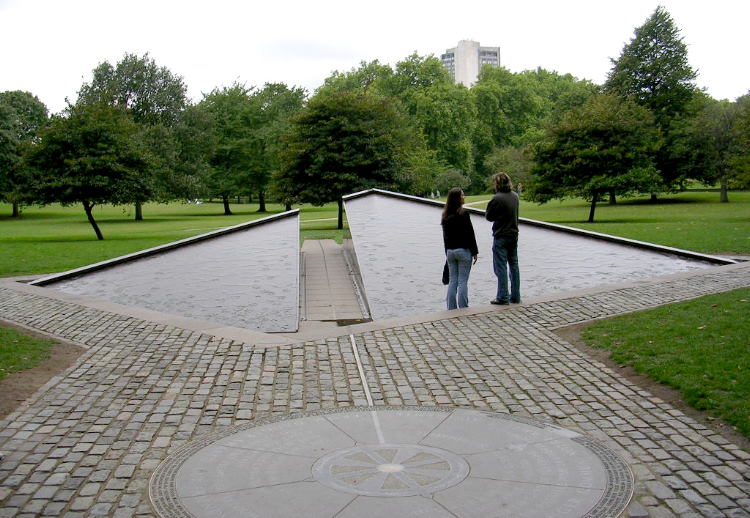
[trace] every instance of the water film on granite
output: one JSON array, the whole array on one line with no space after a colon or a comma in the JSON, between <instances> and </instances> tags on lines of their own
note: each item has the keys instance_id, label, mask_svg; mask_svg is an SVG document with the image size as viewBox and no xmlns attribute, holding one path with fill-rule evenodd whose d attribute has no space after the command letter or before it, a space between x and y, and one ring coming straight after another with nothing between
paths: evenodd
<instances>
[{"instance_id":1,"label":"water film on granite","mask_svg":"<svg viewBox=\"0 0 750 518\"><path fill-rule=\"evenodd\" d=\"M369 307L374 320L446 310L446 287L441 284L441 277L445 258L440 221L442 207L403 197L373 191L366 194L345 199L346 214ZM711 263L599 239L520 223L519 253L522 298L527 298L651 278L658 276L710 267ZM482 214L471 214L479 250L479 260L472 268L469 283L469 305L486 304L495 297L497 283L492 264L492 240L491 225Z\"/></svg>"},{"instance_id":2,"label":"water film on granite","mask_svg":"<svg viewBox=\"0 0 750 518\"><path fill-rule=\"evenodd\" d=\"M267 332L294 332L298 329L299 309L299 221L298 210L285 215L264 218L129 256L59 275L39 280L34 283L67 293L232 326Z\"/></svg>"}]
</instances>

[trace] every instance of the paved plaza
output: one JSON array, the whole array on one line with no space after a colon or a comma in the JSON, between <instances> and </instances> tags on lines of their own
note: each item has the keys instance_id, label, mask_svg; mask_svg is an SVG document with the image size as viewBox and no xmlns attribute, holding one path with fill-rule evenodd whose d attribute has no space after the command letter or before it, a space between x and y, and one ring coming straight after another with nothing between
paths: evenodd
<instances>
[{"instance_id":1,"label":"paved plaza","mask_svg":"<svg viewBox=\"0 0 750 518\"><path fill-rule=\"evenodd\" d=\"M383 415L403 409L405 429L418 425L419 412L451 414L460 419L495 417L513 427L536 424L559 441L580 436L590 451L598 445L621 461L632 482L633 499L623 503L625 517L750 517L750 454L735 443L589 357L555 334L558 328L750 285L750 262L578 293L528 300L518 306L496 307L478 303L466 309L349 326L301 328L298 334L263 335L149 312L136 312L112 303L102 304L5 279L0 282L0 318L80 345L86 349L76 364L52 380L0 424L0 517L173 516L163 500L173 489L191 498L207 494L206 485L237 482L243 471L230 478L211 461L221 440L234 441L238 449L265 439L242 435L270 430L261 426L310 419L332 423L356 412ZM264 507L269 500L242 499L242 516L365 516L369 504L387 516L515 516L509 505L530 497L527 491L495 493L497 506L484 507L462 484L477 484L482 469L493 482L519 473L504 473L500 464L452 455L460 449L450 441L462 433L423 433L428 439L417 452L414 438L387 439L400 426L386 423L381 426L386 438L377 452L348 452L357 444L317 450L308 443L307 457L317 457L309 475L340 499L340 507L323 506L304 490L289 491L283 505ZM381 459L369 473L384 480L393 472L416 479L424 475L408 459L440 458L451 467L425 490L411 493L397 484L389 487L404 494L366 494L374 488L335 476L348 460L343 454ZM572 484L586 493L585 503L613 495L608 477L586 477L599 467L573 469L556 479L545 479L544 454L532 458L541 465L527 482L540 492L539 503ZM192 476L159 477L172 465L192 467ZM298 428L277 435L280 446L306 442L289 438ZM550 466L571 467L558 456L561 450L549 451ZM260 476L257 466L249 470L246 489ZM412 499L409 505L392 506L394 496ZM489 441L502 440L502 432L482 436ZM598 511L588 516L608 516L599 502ZM476 429L465 424L467 436Z\"/></svg>"}]
</instances>

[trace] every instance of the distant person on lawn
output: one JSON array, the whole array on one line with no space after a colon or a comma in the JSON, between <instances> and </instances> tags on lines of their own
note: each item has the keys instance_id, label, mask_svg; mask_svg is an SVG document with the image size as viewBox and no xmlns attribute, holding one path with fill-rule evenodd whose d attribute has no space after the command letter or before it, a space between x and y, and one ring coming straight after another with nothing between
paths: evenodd
<instances>
[{"instance_id":1,"label":"distant person on lawn","mask_svg":"<svg viewBox=\"0 0 750 518\"><path fill-rule=\"evenodd\" d=\"M472 264L477 264L478 250L474 231L471 221L469 212L463 208L464 194L460 188L453 188L449 192L442 216L441 222L449 274L449 278L447 294L447 309L452 309L468 307L468 281Z\"/></svg>"},{"instance_id":2,"label":"distant person on lawn","mask_svg":"<svg viewBox=\"0 0 750 518\"><path fill-rule=\"evenodd\" d=\"M518 227L519 197L513 190L512 181L506 173L501 172L492 176L495 194L488 204L486 210L486 219L493 222L492 230L493 234L493 264L494 272L497 278L497 289L496 298L492 300L491 304L504 305L521 302L520 287L520 275L517 250L518 244ZM510 276L510 295L508 291L508 276Z\"/></svg>"}]
</instances>

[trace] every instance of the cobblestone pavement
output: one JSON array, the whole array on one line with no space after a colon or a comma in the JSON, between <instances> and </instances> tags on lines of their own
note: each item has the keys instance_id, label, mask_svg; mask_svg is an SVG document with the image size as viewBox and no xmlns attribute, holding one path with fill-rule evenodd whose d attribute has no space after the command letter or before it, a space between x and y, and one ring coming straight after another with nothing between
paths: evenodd
<instances>
[{"instance_id":1,"label":"cobblestone pavement","mask_svg":"<svg viewBox=\"0 0 750 518\"><path fill-rule=\"evenodd\" d=\"M55 379L0 424L0 517L154 516L148 498L149 476L170 452L201 435L264 416L339 407L368 405L349 336L317 339L298 344L260 347L103 311L18 290L7 281L0 286L0 317L81 344L87 349L75 365ZM552 422L582 432L612 448L629 464L635 476L636 493L624 516L632 517L750 517L750 453L581 353L552 332L559 327L750 285L750 263L706 269L694 274L597 293L502 308L486 306L486 311L433 321L353 333L374 405L443 405L494 410Z\"/></svg>"}]
</instances>

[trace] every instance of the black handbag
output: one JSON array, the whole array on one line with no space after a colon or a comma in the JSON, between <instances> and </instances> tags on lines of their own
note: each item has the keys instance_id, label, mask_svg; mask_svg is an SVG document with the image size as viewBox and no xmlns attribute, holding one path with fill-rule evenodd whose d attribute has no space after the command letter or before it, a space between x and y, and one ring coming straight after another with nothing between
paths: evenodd
<instances>
[{"instance_id":1,"label":"black handbag","mask_svg":"<svg viewBox=\"0 0 750 518\"><path fill-rule=\"evenodd\" d=\"M449 269L447 261L446 261L444 265L442 276L442 281L443 285L448 285L449 283Z\"/></svg>"}]
</instances>

